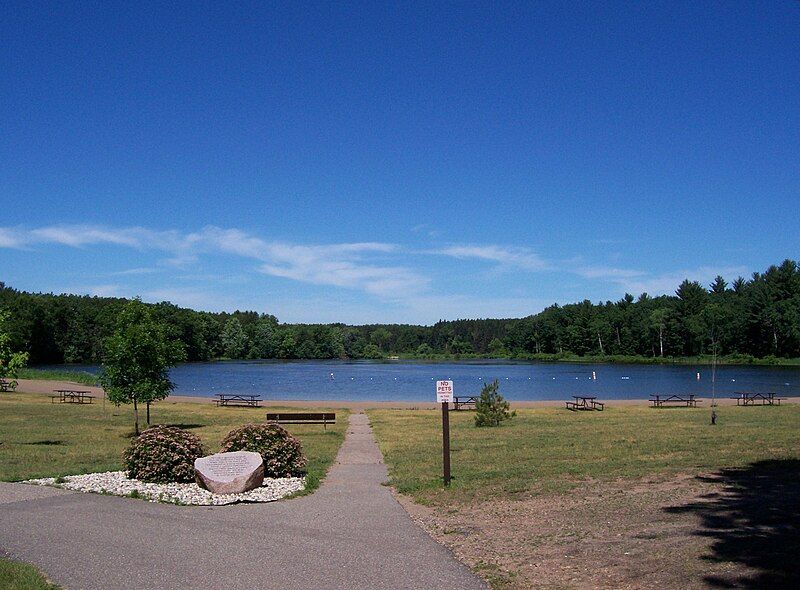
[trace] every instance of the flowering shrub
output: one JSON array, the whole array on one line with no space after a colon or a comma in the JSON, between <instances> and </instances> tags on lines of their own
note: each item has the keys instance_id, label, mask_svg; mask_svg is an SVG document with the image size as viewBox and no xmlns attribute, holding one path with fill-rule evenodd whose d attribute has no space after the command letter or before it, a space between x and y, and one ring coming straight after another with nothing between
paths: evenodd
<instances>
[{"instance_id":1,"label":"flowering shrub","mask_svg":"<svg viewBox=\"0 0 800 590\"><path fill-rule=\"evenodd\" d=\"M304 473L307 461L303 453L300 441L276 423L263 423L261 424L247 424L230 432L222 442L221 452L240 451L250 451L259 453L263 459L266 477L285 477L298 476Z\"/></svg>"},{"instance_id":2,"label":"flowering shrub","mask_svg":"<svg viewBox=\"0 0 800 590\"><path fill-rule=\"evenodd\" d=\"M200 439L193 434L180 428L164 426L155 426L146 430L132 442L123 454L128 477L142 481L155 483L188 482L194 481L194 460L205 455Z\"/></svg>"}]
</instances>

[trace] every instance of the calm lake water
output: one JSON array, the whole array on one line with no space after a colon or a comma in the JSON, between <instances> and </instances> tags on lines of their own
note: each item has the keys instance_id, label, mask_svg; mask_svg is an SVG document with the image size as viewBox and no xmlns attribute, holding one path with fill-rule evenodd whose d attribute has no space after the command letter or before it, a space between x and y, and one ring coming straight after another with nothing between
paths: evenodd
<instances>
[{"instance_id":1,"label":"calm lake water","mask_svg":"<svg viewBox=\"0 0 800 590\"><path fill-rule=\"evenodd\" d=\"M509 400L561 400L573 395L593 395L608 400L645 398L654 393L694 393L702 397L710 397L712 389L712 372L710 366L635 365L469 361L442 363L391 361L224 361L209 363L191 363L175 367L171 372L176 394L213 397L217 393L259 393L263 399L307 400L349 400L435 402L435 380L453 379L455 395L473 395L479 393L484 382L499 380L501 393ZM773 391L784 397L800 396L800 367L785 367L717 366L715 389L717 396L729 396L738 391ZM58 367L96 372L98 367Z\"/></svg>"}]
</instances>

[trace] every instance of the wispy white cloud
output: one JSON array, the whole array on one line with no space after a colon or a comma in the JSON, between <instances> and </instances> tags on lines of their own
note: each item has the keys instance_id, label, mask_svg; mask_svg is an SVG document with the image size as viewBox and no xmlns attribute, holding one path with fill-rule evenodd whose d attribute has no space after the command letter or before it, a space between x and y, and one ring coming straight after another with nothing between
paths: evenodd
<instances>
[{"instance_id":1,"label":"wispy white cloud","mask_svg":"<svg viewBox=\"0 0 800 590\"><path fill-rule=\"evenodd\" d=\"M600 266L584 266L571 270L576 274L586 279L606 281L620 286L626 292L636 294L647 293L651 295L673 294L679 284L686 279L697 281L706 286L718 275L733 278L737 276L747 274L747 269L739 266L727 266L719 267L705 266L694 269L671 271L655 274L640 270Z\"/></svg>"},{"instance_id":2,"label":"wispy white cloud","mask_svg":"<svg viewBox=\"0 0 800 590\"><path fill-rule=\"evenodd\" d=\"M603 279L617 281L646 276L646 272L638 270L601 266L586 266L575 269L573 272L578 275L588 279Z\"/></svg>"},{"instance_id":3,"label":"wispy white cloud","mask_svg":"<svg viewBox=\"0 0 800 590\"><path fill-rule=\"evenodd\" d=\"M152 274L156 273L163 272L163 269L158 268L146 267L139 267L110 273L108 273L112 276L120 276L143 275Z\"/></svg>"},{"instance_id":4,"label":"wispy white cloud","mask_svg":"<svg viewBox=\"0 0 800 590\"><path fill-rule=\"evenodd\" d=\"M550 264L528 248L487 245L483 246L470 245L466 246L452 246L434 251L434 253L461 259L477 259L497 263L505 267L516 268L531 271L544 271L553 268Z\"/></svg>"},{"instance_id":5,"label":"wispy white cloud","mask_svg":"<svg viewBox=\"0 0 800 590\"><path fill-rule=\"evenodd\" d=\"M284 308L294 321L312 321L316 315L335 321L337 309L341 311L340 321L410 321L430 322L461 317L518 317L537 312L554 301L537 297L532 288L529 274L559 270L561 293L568 278L576 283L575 289L587 290L579 279L589 281L595 290L599 284L620 292L659 294L671 293L685 277L708 285L718 273L728 278L749 274L744 267L703 267L658 273L615 265L594 265L580 257L549 262L529 248L497 245L453 245L433 250L416 250L385 242L358 242L327 244L299 244L271 240L240 229L209 226L190 232L153 230L141 227L118 228L84 225L57 225L38 228L0 227L0 248L35 250L41 245L83 249L94 247L137 249L137 259L150 252L152 260L130 269L107 273L106 277L131 277L161 273L157 282L139 293L121 284L98 284L72 291L107 296L130 296L139 294L149 301L167 300L197 309L230 310L252 306L277 310ZM454 272L470 273L476 263L489 265L498 273L514 270L528 277L515 284L522 296L475 295L435 285L423 269L425 256L429 262L443 256L460 262ZM264 293L241 288L227 291L219 285L246 282L261 274L324 287L335 287L316 297L329 303L306 304L304 299L281 299L280 289L263 302ZM302 297L312 293L295 290Z\"/></svg>"},{"instance_id":6,"label":"wispy white cloud","mask_svg":"<svg viewBox=\"0 0 800 590\"><path fill-rule=\"evenodd\" d=\"M79 292L83 291L89 295L99 297L120 297L124 296L122 286L115 284L101 284L99 285L93 285L76 290L71 290L68 292Z\"/></svg>"},{"instance_id":7,"label":"wispy white cloud","mask_svg":"<svg viewBox=\"0 0 800 590\"><path fill-rule=\"evenodd\" d=\"M741 266L721 267L709 267L705 266L695 269L665 272L661 274L617 279L616 282L625 288L626 292L637 294L646 293L650 295L673 294L680 283L686 279L700 282L703 286L707 287L717 275L732 279L740 275L745 276L749 273L746 268Z\"/></svg>"},{"instance_id":8,"label":"wispy white cloud","mask_svg":"<svg viewBox=\"0 0 800 590\"><path fill-rule=\"evenodd\" d=\"M0 248L9 248L16 249L25 247L24 235L20 235L20 231L14 228L6 227L4 228L0 228Z\"/></svg>"},{"instance_id":9,"label":"wispy white cloud","mask_svg":"<svg viewBox=\"0 0 800 590\"><path fill-rule=\"evenodd\" d=\"M197 232L155 231L139 227L127 228L111 228L80 225L60 225L27 230L22 229L0 228L0 247L13 248L46 244L55 244L77 248L95 245L112 245L165 252L168 256L160 262L168 266L185 269L197 263L202 255L225 254L258 261L257 270L261 273L319 285L326 285L359 290L386 298L395 298L418 292L427 287L429 279L401 264L388 264L376 259L383 255L397 254L400 249L397 245L377 242L362 242L321 245L300 245L269 241L238 229L208 226ZM157 269L130 269L117 274L144 274Z\"/></svg>"},{"instance_id":10,"label":"wispy white cloud","mask_svg":"<svg viewBox=\"0 0 800 590\"><path fill-rule=\"evenodd\" d=\"M425 289L429 282L427 278L403 266L389 265L381 265L364 261L365 256L371 254L383 254L398 251L397 247L391 244L375 243L355 243L351 244L336 244L328 246L295 246L283 244L272 245L269 249L269 257L271 261L259 267L262 273L315 284L361 289L369 293L389 298L400 297Z\"/></svg>"}]
</instances>

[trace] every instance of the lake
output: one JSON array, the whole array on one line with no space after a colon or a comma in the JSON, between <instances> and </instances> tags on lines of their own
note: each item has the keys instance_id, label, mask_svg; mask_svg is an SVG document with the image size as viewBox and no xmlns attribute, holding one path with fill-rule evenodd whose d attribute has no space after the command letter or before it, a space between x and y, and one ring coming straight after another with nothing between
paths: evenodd
<instances>
[{"instance_id":1,"label":"lake","mask_svg":"<svg viewBox=\"0 0 800 590\"><path fill-rule=\"evenodd\" d=\"M228 361L183 364L170 370L176 394L212 397L218 393L246 393L261 394L263 399L308 400L354 400L426 402L435 401L435 380L453 379L455 395L474 395L479 393L483 383L498 379L501 393L509 400L561 400L573 395L594 395L603 399L642 399L656 393L694 393L702 397L710 397L712 390L712 371L710 366L592 364L483 361L439 362L403 361ZM717 368L715 387L717 396L727 397L738 391L774 391L783 397L800 396L800 367L723 366ZM53 367L97 372L98 367Z\"/></svg>"}]
</instances>

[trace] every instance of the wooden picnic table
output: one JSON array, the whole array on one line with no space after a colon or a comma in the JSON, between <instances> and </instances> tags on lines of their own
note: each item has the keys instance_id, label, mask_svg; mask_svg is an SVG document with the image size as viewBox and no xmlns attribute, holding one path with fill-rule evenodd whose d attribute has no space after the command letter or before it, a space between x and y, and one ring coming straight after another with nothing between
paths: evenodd
<instances>
[{"instance_id":1,"label":"wooden picnic table","mask_svg":"<svg viewBox=\"0 0 800 590\"><path fill-rule=\"evenodd\" d=\"M0 392L6 392L15 390L17 386L17 381L15 380L8 381L4 379L0 379Z\"/></svg>"},{"instance_id":2,"label":"wooden picnic table","mask_svg":"<svg viewBox=\"0 0 800 590\"><path fill-rule=\"evenodd\" d=\"M653 394L649 400L652 404L652 407L677 406L696 407L697 401L695 394L673 394L669 395L657 394Z\"/></svg>"},{"instance_id":3,"label":"wooden picnic table","mask_svg":"<svg viewBox=\"0 0 800 590\"><path fill-rule=\"evenodd\" d=\"M737 400L737 405L745 406L752 405L780 405L781 400L785 398L775 397L778 395L774 392L735 392L735 396L730 398Z\"/></svg>"},{"instance_id":4,"label":"wooden picnic table","mask_svg":"<svg viewBox=\"0 0 800 590\"><path fill-rule=\"evenodd\" d=\"M464 410L476 410L476 403L479 396L453 396L453 410L457 411Z\"/></svg>"},{"instance_id":5,"label":"wooden picnic table","mask_svg":"<svg viewBox=\"0 0 800 590\"><path fill-rule=\"evenodd\" d=\"M596 402L597 396L581 396L573 395L574 401L565 401L566 407L572 411L579 411L577 410L586 411L595 410L602 411L604 408L604 402Z\"/></svg>"},{"instance_id":6,"label":"wooden picnic table","mask_svg":"<svg viewBox=\"0 0 800 590\"><path fill-rule=\"evenodd\" d=\"M237 406L260 407L260 402L261 396L253 394L225 394L221 393L216 395L219 398L214 401L217 406L228 406L230 405Z\"/></svg>"},{"instance_id":7,"label":"wooden picnic table","mask_svg":"<svg viewBox=\"0 0 800 590\"><path fill-rule=\"evenodd\" d=\"M91 395L91 391L84 390L58 389L53 391L57 394L55 395L50 395L51 403L56 403L57 400L60 403L78 403L82 404L87 403L92 403L95 396Z\"/></svg>"}]
</instances>

